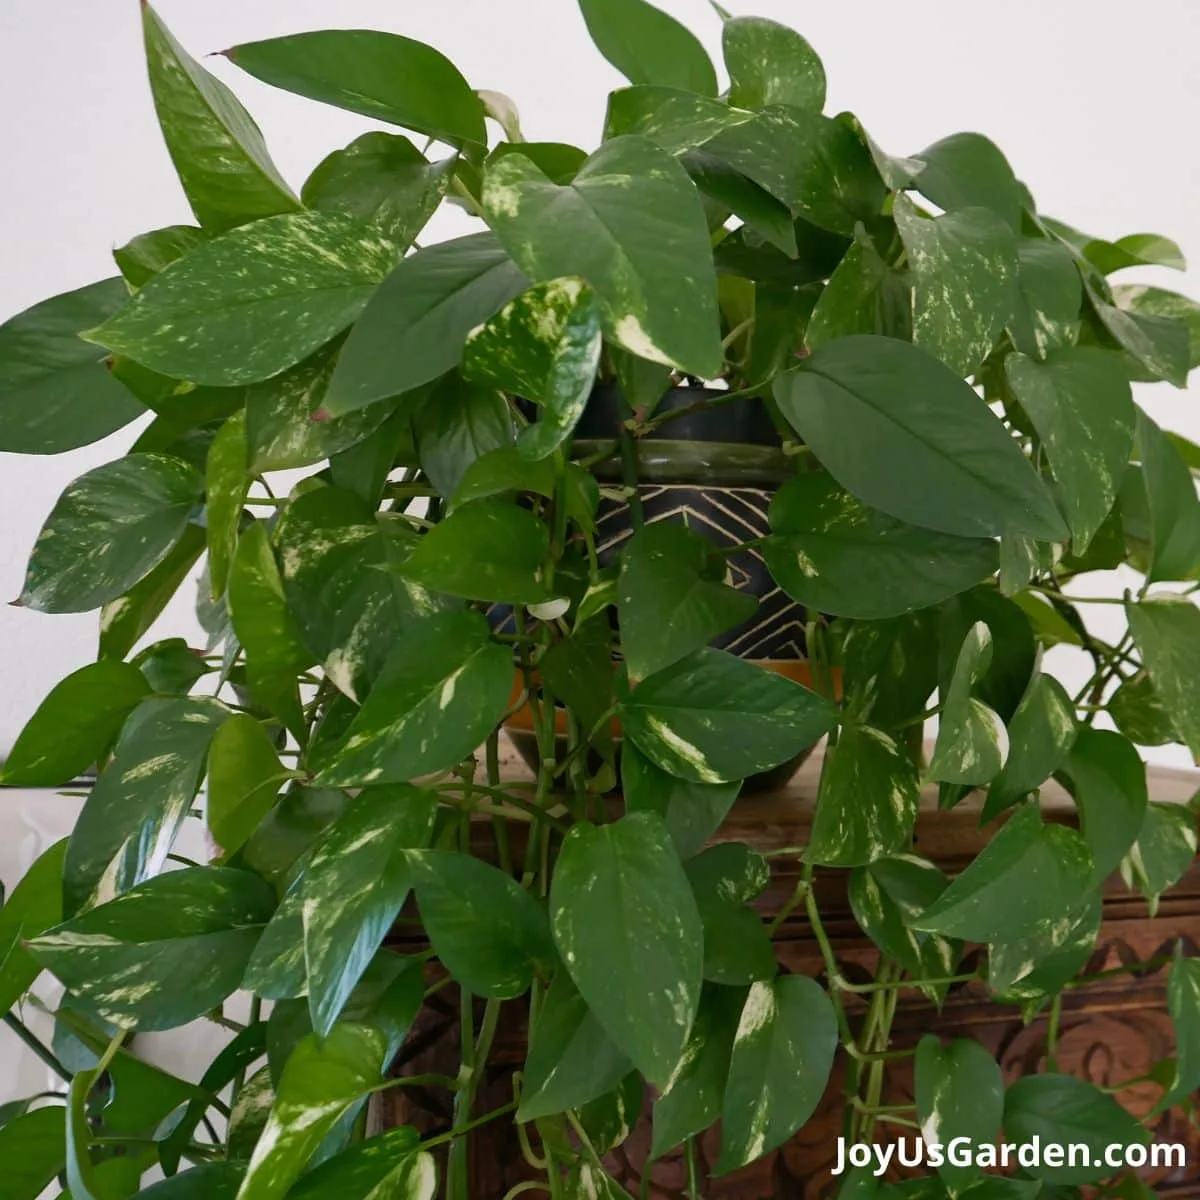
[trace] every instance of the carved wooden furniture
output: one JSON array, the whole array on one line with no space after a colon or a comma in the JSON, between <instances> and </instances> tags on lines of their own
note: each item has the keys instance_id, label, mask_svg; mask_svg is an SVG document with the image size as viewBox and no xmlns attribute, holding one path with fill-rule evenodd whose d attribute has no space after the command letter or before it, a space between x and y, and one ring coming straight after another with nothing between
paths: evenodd
<instances>
[{"instance_id":1,"label":"carved wooden furniture","mask_svg":"<svg viewBox=\"0 0 1200 1200\"><path fill-rule=\"evenodd\" d=\"M1065 993L1058 1040L1058 1068L1107 1086L1145 1076L1156 1062L1174 1053L1171 1023L1166 1009L1164 960L1182 937L1187 954L1200 954L1200 863L1197 859L1185 879L1164 896L1153 919L1141 897L1112 881L1106 892L1102 932L1084 973L1090 975L1139 963L1151 964L1143 971L1116 974ZM1010 1079L1045 1069L1047 1016L1044 1011L1026 1026L1019 1008L992 1003L982 982L952 988L941 1015L916 991L903 991L893 1026L893 1046L910 1047L926 1032L975 1038L994 1052ZM812 1200L836 1195L838 1185L829 1175L843 1121L840 1060L818 1112L787 1145L750 1167L712 1182L704 1191L707 1200ZM763 850L804 844L821 763L817 754L784 791L740 799L718 838L743 841ZM459 1021L453 988L435 994L392 1071L398 1074L455 1073L458 1060ZM918 825L916 849L953 875L967 865L983 843L978 827L979 805L970 797L951 812L938 812L931 792ZM473 1134L471 1200L499 1200L518 1181L539 1178L524 1162L509 1120L498 1120ZM845 893L846 871L827 870L816 875L820 907L842 972L851 980L868 978L878 954L853 921ZM518 1005L509 1004L475 1109L479 1114L509 1102L510 1073L523 1063L526 1033ZM1162 1198L1200 1197L1200 1130L1170 1113L1155 1125L1156 1139L1187 1144L1187 1165L1181 1170L1144 1171L1143 1177ZM385 1124L410 1122L430 1131L450 1128L449 1095L404 1087L386 1092ZM785 921L776 936L777 957L785 970L821 978L822 959L805 916L799 911ZM640 1196L650 1133L645 1119L608 1161L611 1171L634 1197ZM685 1200L686 1178L682 1159L678 1155L653 1164L648 1194L654 1200ZM1186 802L1200 785L1195 773L1151 770L1151 796L1157 801ZM794 888L799 869L794 859L776 858L770 887L759 903L766 910L777 912ZM900 1104L912 1099L910 1062L890 1063L883 1102ZM1043 790L1043 806L1051 820L1074 821L1074 808L1067 795L1052 784ZM1143 1083L1118 1097L1134 1111L1148 1112L1160 1091ZM714 1133L699 1148L702 1160L715 1164L718 1149ZM878 1124L876 1139L913 1132ZM525 768L508 755L505 769L524 775ZM978 961L979 950L970 950L964 974ZM866 1009L850 1000L852 1021Z\"/></svg>"}]
</instances>

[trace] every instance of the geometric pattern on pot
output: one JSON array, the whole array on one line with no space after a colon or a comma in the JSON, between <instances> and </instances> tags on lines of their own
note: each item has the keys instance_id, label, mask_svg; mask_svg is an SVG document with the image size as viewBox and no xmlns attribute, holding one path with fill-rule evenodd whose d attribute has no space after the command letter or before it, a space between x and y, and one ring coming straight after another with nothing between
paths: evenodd
<instances>
[{"instance_id":1,"label":"geometric pattern on pot","mask_svg":"<svg viewBox=\"0 0 1200 1200\"><path fill-rule=\"evenodd\" d=\"M721 549L770 534L768 511L773 492L764 489L685 483L638 485L646 522L674 521L682 523ZM749 620L721 634L711 644L747 660L796 660L805 658L806 610L775 584L758 549L751 546L727 557L727 583L756 597L760 604ZM633 533L626 502L603 497L597 515L597 551L602 565L614 561L621 547Z\"/></svg>"}]
</instances>

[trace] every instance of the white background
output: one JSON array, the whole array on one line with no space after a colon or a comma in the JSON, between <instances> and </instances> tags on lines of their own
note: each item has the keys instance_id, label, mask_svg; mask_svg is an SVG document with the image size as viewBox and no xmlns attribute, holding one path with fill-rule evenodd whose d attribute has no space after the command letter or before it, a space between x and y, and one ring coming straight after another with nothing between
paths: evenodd
<instances>
[{"instance_id":1,"label":"white background","mask_svg":"<svg viewBox=\"0 0 1200 1200\"><path fill-rule=\"evenodd\" d=\"M852 108L886 151L908 154L951 132L977 129L998 142L1045 212L1105 238L1147 229L1169 235L1200 265L1200 162L1195 133L1200 110L1200 4L1193 0L1007 0L1003 3L922 0L817 3L760 0L748 10L792 24L808 37L826 63L830 112ZM1 0L0 16L0 320L46 297L115 273L108 251L142 231L192 219L159 136L142 63L137 0ZM607 92L622 81L591 46L573 0L159 0L160 13L196 57L244 41L333 25L391 30L427 41L449 54L475 87L502 90L518 102L527 138L596 145ZM94 654L96 615L50 617L0 606L0 759L47 689ZM134 437L128 430L95 447L48 459L0 455L0 601L19 594L26 554L61 487L88 467L117 456ZM371 126L361 118L270 90L218 59L207 64L235 87L259 121L284 175L297 187L321 157ZM10 883L20 874L62 813L36 818L36 805L0 791L0 877ZM1158 384L1139 389L1139 398L1161 423L1200 440L1200 403ZM660 0L696 31L719 62L719 22L705 0ZM173 607L165 623L186 634L191 628L186 598ZM1200 294L1170 272L1128 276ZM1188 757L1177 747L1159 758L1182 765ZM1088 582L1088 592L1120 586L1112 579Z\"/></svg>"}]
</instances>

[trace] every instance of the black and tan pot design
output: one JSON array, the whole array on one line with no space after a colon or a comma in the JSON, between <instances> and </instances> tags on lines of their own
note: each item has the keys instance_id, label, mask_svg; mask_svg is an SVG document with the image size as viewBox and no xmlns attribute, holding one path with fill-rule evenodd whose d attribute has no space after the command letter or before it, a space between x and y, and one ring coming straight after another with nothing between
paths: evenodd
<instances>
[{"instance_id":1,"label":"black and tan pot design","mask_svg":"<svg viewBox=\"0 0 1200 1200\"><path fill-rule=\"evenodd\" d=\"M692 410L637 439L638 491L645 522L679 521L721 548L744 545L769 533L768 509L775 491L793 473L765 404L753 397L699 408L704 401L722 401L722 391L695 387L671 388L656 410L656 415L683 409ZM803 683L809 683L805 650L806 611L777 586L756 546L745 546L727 557L728 583L757 597L758 606L752 618L716 638L713 645ZM582 458L613 442L624 420L620 394L614 384L598 385L576 430L575 455ZM597 514L597 550L602 564L612 564L633 532L628 501L604 496ZM536 769L537 751L531 720L518 713L508 723L508 733L524 758ZM807 751L789 763L747 781L746 791L782 786L807 755ZM620 484L621 461L611 457L595 469L602 483Z\"/></svg>"}]
</instances>

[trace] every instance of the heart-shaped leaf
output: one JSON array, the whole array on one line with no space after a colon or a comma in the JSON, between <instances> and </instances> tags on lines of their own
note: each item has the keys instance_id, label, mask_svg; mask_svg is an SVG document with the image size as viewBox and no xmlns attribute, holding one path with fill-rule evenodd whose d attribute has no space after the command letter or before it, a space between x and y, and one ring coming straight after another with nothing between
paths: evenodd
<instances>
[{"instance_id":1,"label":"heart-shaped leaf","mask_svg":"<svg viewBox=\"0 0 1200 1200\"><path fill-rule=\"evenodd\" d=\"M1023 238L1017 243L1018 271L1018 296L1015 308L1008 321L1008 330L1015 347L1021 354L1044 359L1049 352L1073 346L1079 329L1083 287L1071 252L1054 240Z\"/></svg>"},{"instance_id":2,"label":"heart-shaped leaf","mask_svg":"<svg viewBox=\"0 0 1200 1200\"><path fill-rule=\"evenodd\" d=\"M206 822L213 839L228 855L243 845L273 806L281 786L291 774L281 763L274 744L260 722L245 714L234 714L217 729L209 751L206 813Z\"/></svg>"},{"instance_id":3,"label":"heart-shaped leaf","mask_svg":"<svg viewBox=\"0 0 1200 1200\"><path fill-rule=\"evenodd\" d=\"M414 1128L403 1126L358 1142L305 1174L288 1194L290 1200L434 1200L437 1184L437 1168L431 1154L419 1152L420 1136Z\"/></svg>"},{"instance_id":4,"label":"heart-shaped leaf","mask_svg":"<svg viewBox=\"0 0 1200 1200\"><path fill-rule=\"evenodd\" d=\"M550 888L553 936L566 966L588 1007L615 1043L650 1081L664 1086L678 1062L690 1032L700 997L703 931L693 894L659 817L649 813L634 813L606 826L578 823L565 838Z\"/></svg>"},{"instance_id":5,"label":"heart-shaped leaf","mask_svg":"<svg viewBox=\"0 0 1200 1200\"><path fill-rule=\"evenodd\" d=\"M779 23L758 17L735 17L724 22L722 33L723 54L731 79L729 103L740 108L759 109L775 105L783 105L820 112L825 104L826 77L822 63L808 42L799 34Z\"/></svg>"},{"instance_id":6,"label":"heart-shaped leaf","mask_svg":"<svg viewBox=\"0 0 1200 1200\"><path fill-rule=\"evenodd\" d=\"M981 134L967 132L951 135L937 142L914 157L919 168L916 174L916 188L947 213L976 206L994 209L1014 231L1019 230L1023 200L1021 188L1005 156L995 144Z\"/></svg>"},{"instance_id":7,"label":"heart-shaped leaf","mask_svg":"<svg viewBox=\"0 0 1200 1200\"><path fill-rule=\"evenodd\" d=\"M949 687L944 692L937 740L927 770L928 779L967 785L982 785L991 782L1001 771L1007 752L1007 734L997 713L972 694L990 666L992 652L992 635L988 626L982 620L972 626L961 646Z\"/></svg>"},{"instance_id":8,"label":"heart-shaped leaf","mask_svg":"<svg viewBox=\"0 0 1200 1200\"><path fill-rule=\"evenodd\" d=\"M1187 807L1153 802L1148 805L1138 838L1121 869L1128 883L1135 883L1149 902L1151 916L1155 915L1160 895L1180 880L1191 866L1196 856L1198 839L1195 815Z\"/></svg>"},{"instance_id":9,"label":"heart-shaped leaf","mask_svg":"<svg viewBox=\"0 0 1200 1200\"><path fill-rule=\"evenodd\" d=\"M842 338L818 350L775 383L775 396L783 413L838 482L865 503L899 519L942 532L977 537L1017 531L1048 541L1062 540L1066 529L1043 483L984 400L950 370L924 351L889 337L855 336Z\"/></svg>"},{"instance_id":10,"label":"heart-shaped leaf","mask_svg":"<svg viewBox=\"0 0 1200 1200\"><path fill-rule=\"evenodd\" d=\"M1200 608L1187 599L1167 597L1141 601L1127 606L1129 626L1155 689L1179 734L1196 759L1200 762Z\"/></svg>"},{"instance_id":11,"label":"heart-shaped leaf","mask_svg":"<svg viewBox=\"0 0 1200 1200\"><path fill-rule=\"evenodd\" d=\"M1101 882L1116 868L1137 839L1145 816L1148 800L1146 769L1135 747L1123 736L1115 732L1085 727L1079 731L1073 747L1061 770L1070 781L1081 817L1082 831L1094 858L1097 883Z\"/></svg>"},{"instance_id":12,"label":"heart-shaped leaf","mask_svg":"<svg viewBox=\"0 0 1200 1200\"><path fill-rule=\"evenodd\" d=\"M591 38L604 57L634 84L659 84L715 97L718 89L716 75L708 55L692 33L672 17L643 0L580 0L580 7Z\"/></svg>"},{"instance_id":13,"label":"heart-shaped leaf","mask_svg":"<svg viewBox=\"0 0 1200 1200\"><path fill-rule=\"evenodd\" d=\"M748 904L764 891L770 880L770 867L760 853L740 842L725 842L712 847L690 860L685 867L703 927L704 953L704 978L715 983L731 986L747 985L757 980L772 979L776 973L776 960L768 931L761 918Z\"/></svg>"}]
</instances>

